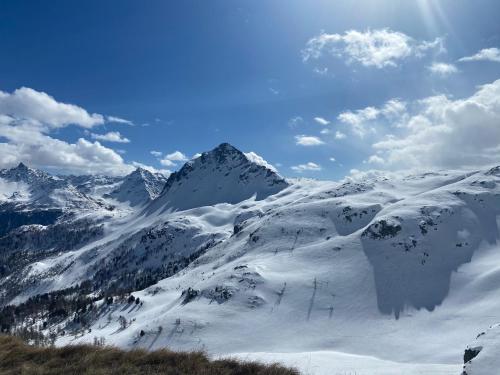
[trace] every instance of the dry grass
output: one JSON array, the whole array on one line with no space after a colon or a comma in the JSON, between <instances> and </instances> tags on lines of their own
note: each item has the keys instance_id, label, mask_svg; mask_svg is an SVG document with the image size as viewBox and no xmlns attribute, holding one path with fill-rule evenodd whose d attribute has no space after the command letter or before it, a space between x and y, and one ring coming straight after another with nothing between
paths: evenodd
<instances>
[{"instance_id":1,"label":"dry grass","mask_svg":"<svg viewBox=\"0 0 500 375\"><path fill-rule=\"evenodd\" d=\"M251 362L244 362L233 360L223 360L211 361L202 352L183 353L161 350L150 352L143 350L124 351L113 347L99 347L87 345L78 345L59 348L46 348L30 346L16 338L8 336L0 336L0 375L108 375L112 374L129 375L139 374L144 375L254 375L299 375L298 371L285 368L279 365L267 365Z\"/></svg>"}]
</instances>

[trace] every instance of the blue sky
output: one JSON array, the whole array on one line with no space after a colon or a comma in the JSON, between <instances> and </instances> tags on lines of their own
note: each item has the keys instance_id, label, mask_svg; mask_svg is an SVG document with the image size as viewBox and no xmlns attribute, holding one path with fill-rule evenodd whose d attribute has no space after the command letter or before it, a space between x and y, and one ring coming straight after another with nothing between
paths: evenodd
<instances>
[{"instance_id":1,"label":"blue sky","mask_svg":"<svg viewBox=\"0 0 500 375\"><path fill-rule=\"evenodd\" d=\"M468 0L250 1L69 1L13 1L0 3L0 73L0 168L23 162L63 173L124 173L139 163L161 170L175 170L187 158L227 141L244 151L254 151L276 166L283 175L338 179L353 170L464 167L494 163L500 149L500 49L500 3L495 0ZM116 122L113 116L131 122Z\"/></svg>"}]
</instances>

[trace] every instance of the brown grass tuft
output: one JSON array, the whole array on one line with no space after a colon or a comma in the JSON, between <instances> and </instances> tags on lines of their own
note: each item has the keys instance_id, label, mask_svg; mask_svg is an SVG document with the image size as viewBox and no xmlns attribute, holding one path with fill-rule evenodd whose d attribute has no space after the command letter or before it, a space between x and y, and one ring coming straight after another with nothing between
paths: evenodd
<instances>
[{"instance_id":1,"label":"brown grass tuft","mask_svg":"<svg viewBox=\"0 0 500 375\"><path fill-rule=\"evenodd\" d=\"M143 350L126 351L111 347L101 347L86 345L77 345L60 348L45 348L30 346L24 343L18 338L0 335L0 375L119 375L242 375L299 375L298 371L286 368L276 364L268 365L252 362L245 362L229 359L210 361L204 353L198 352L183 353L170 351L165 349L150 352Z\"/></svg>"}]
</instances>

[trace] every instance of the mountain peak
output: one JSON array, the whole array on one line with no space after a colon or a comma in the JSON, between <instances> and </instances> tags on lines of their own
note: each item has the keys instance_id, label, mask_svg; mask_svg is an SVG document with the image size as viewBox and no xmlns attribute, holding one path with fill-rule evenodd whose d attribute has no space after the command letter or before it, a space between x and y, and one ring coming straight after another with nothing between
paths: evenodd
<instances>
[{"instance_id":1,"label":"mountain peak","mask_svg":"<svg viewBox=\"0 0 500 375\"><path fill-rule=\"evenodd\" d=\"M203 161L208 159L213 158L220 164L222 164L226 162L228 158L231 159L239 159L241 160L246 159L244 153L239 150L235 147L228 143L221 143L220 145L213 149L207 152L202 153L201 157Z\"/></svg>"},{"instance_id":2,"label":"mountain peak","mask_svg":"<svg viewBox=\"0 0 500 375\"><path fill-rule=\"evenodd\" d=\"M36 181L46 181L52 179L50 175L40 170L31 168L20 162L17 166L10 169L5 169L0 172L0 177L4 178L8 180L17 182L22 181L28 183L32 183Z\"/></svg>"},{"instance_id":3,"label":"mountain peak","mask_svg":"<svg viewBox=\"0 0 500 375\"><path fill-rule=\"evenodd\" d=\"M165 177L159 173L153 173L144 168L138 167L138 168L125 177L119 187L112 191L109 196L121 202L129 202L131 206L137 206L148 202L157 197L161 192L166 181Z\"/></svg>"},{"instance_id":4,"label":"mountain peak","mask_svg":"<svg viewBox=\"0 0 500 375\"><path fill-rule=\"evenodd\" d=\"M242 153L242 152L232 145L226 142L224 142L219 145L211 151L208 152L212 152L221 153L219 152L226 153Z\"/></svg>"},{"instance_id":5,"label":"mountain peak","mask_svg":"<svg viewBox=\"0 0 500 375\"><path fill-rule=\"evenodd\" d=\"M149 171L141 167L138 167L127 176L138 176L143 177L148 175L152 175L153 174Z\"/></svg>"},{"instance_id":6,"label":"mountain peak","mask_svg":"<svg viewBox=\"0 0 500 375\"><path fill-rule=\"evenodd\" d=\"M22 162L20 162L17 167L16 167L12 169L24 170L28 170L29 168Z\"/></svg>"},{"instance_id":7,"label":"mountain peak","mask_svg":"<svg viewBox=\"0 0 500 375\"><path fill-rule=\"evenodd\" d=\"M152 203L151 209L155 210L161 207L178 209L183 210L191 208L212 205L219 203L237 203L254 196L259 200L277 193L287 187L288 183L274 171L266 166L249 159L244 153L228 143L223 143L210 151L205 152L199 157L188 162L178 171L172 174L168 179L164 189L159 198Z\"/></svg>"}]
</instances>

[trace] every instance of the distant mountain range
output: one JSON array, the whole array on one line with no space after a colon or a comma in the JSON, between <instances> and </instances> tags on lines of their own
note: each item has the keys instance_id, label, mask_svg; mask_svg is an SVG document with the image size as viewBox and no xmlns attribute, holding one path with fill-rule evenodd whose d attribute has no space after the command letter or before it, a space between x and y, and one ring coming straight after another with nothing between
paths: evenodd
<instances>
[{"instance_id":1,"label":"distant mountain range","mask_svg":"<svg viewBox=\"0 0 500 375\"><path fill-rule=\"evenodd\" d=\"M497 217L500 213L500 167L469 171L450 171L408 175L380 172L347 178L340 182L284 179L272 167L226 143L186 163L180 170L167 177L139 169L124 177L90 176L54 176L23 165L0 171L0 325L3 331L20 333L34 340L51 339L57 344L100 341L127 348L203 349L213 354L284 353L318 353L332 363L332 373L366 368L407 369L406 373L448 374L460 371L464 349L477 333L500 321L500 278ZM495 349L486 349L467 359L464 370L469 375L482 375L480 359L490 357ZM469 348L496 348L500 343L495 327ZM345 356L356 356L357 367L346 367Z\"/></svg>"}]
</instances>

